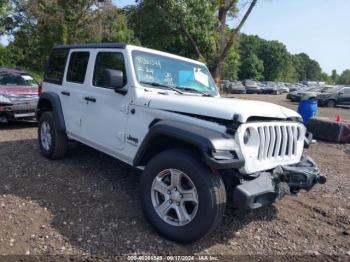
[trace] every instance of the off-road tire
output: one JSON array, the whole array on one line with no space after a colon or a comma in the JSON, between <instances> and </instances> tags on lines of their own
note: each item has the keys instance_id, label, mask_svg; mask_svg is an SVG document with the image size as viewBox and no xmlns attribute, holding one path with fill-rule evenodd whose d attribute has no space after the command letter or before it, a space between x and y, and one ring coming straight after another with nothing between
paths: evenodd
<instances>
[{"instance_id":1,"label":"off-road tire","mask_svg":"<svg viewBox=\"0 0 350 262\"><path fill-rule=\"evenodd\" d=\"M51 159L58 159L63 157L66 155L68 148L68 140L67 135L63 132L58 130L57 127L54 117L53 113L51 111L47 111L43 113L42 114L39 121L38 132L38 140L41 153L44 157ZM50 131L52 140L51 145L49 149L45 149L42 143L41 134L41 129L44 122L46 122L50 127Z\"/></svg>"},{"instance_id":2,"label":"off-road tire","mask_svg":"<svg viewBox=\"0 0 350 262\"><path fill-rule=\"evenodd\" d=\"M346 122L340 122L332 121L327 119L319 118L311 118L307 124L307 130L311 132L316 139L318 139L332 142L343 143L349 143L350 141L350 123Z\"/></svg>"},{"instance_id":3,"label":"off-road tire","mask_svg":"<svg viewBox=\"0 0 350 262\"><path fill-rule=\"evenodd\" d=\"M189 243L197 240L215 229L220 222L226 207L226 192L225 187L220 175L214 173L196 157L190 151L184 150L175 149L162 152L154 157L147 165L143 173L141 180L141 201L146 218L159 234L170 240L183 243ZM159 216L153 206L151 196L152 184L158 173L170 168L177 169L189 176L197 190L198 196L198 210L192 221L185 225L181 226L174 226L167 223Z\"/></svg>"}]
</instances>

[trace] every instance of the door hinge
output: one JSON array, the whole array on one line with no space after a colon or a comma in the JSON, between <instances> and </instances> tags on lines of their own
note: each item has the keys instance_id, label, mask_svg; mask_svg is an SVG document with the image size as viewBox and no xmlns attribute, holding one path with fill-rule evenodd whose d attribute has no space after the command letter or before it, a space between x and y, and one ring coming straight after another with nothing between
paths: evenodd
<instances>
[{"instance_id":1,"label":"door hinge","mask_svg":"<svg viewBox=\"0 0 350 262\"><path fill-rule=\"evenodd\" d=\"M123 142L127 141L126 140L126 136L125 132L118 132L117 135L118 140L122 141Z\"/></svg>"},{"instance_id":2,"label":"door hinge","mask_svg":"<svg viewBox=\"0 0 350 262\"><path fill-rule=\"evenodd\" d=\"M120 110L126 114L130 113L129 112L129 108L130 108L128 104L123 104L122 106L121 104Z\"/></svg>"}]
</instances>

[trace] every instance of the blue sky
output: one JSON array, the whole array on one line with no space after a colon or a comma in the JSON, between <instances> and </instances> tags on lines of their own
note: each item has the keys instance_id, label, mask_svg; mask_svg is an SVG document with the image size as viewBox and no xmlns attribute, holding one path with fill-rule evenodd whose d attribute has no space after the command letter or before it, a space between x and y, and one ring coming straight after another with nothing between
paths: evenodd
<instances>
[{"instance_id":1,"label":"blue sky","mask_svg":"<svg viewBox=\"0 0 350 262\"><path fill-rule=\"evenodd\" d=\"M338 73L350 68L350 0L260 0L242 30L246 34L255 34L265 39L282 41L291 53L296 53L305 52L312 58L317 60L325 72L330 73L332 69L337 69ZM112 0L119 7L135 3L135 0Z\"/></svg>"}]
</instances>

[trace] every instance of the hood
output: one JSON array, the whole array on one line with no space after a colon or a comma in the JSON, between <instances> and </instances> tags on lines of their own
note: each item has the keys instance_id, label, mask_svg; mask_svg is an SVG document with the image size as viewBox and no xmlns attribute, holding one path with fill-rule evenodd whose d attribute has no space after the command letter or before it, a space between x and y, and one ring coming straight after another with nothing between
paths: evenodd
<instances>
[{"instance_id":1,"label":"hood","mask_svg":"<svg viewBox=\"0 0 350 262\"><path fill-rule=\"evenodd\" d=\"M318 94L322 92L316 91L298 91L297 94L302 94L300 95L307 94Z\"/></svg>"},{"instance_id":2,"label":"hood","mask_svg":"<svg viewBox=\"0 0 350 262\"><path fill-rule=\"evenodd\" d=\"M318 93L318 96L330 96L334 94L335 93L325 92L323 93Z\"/></svg>"},{"instance_id":3,"label":"hood","mask_svg":"<svg viewBox=\"0 0 350 262\"><path fill-rule=\"evenodd\" d=\"M180 95L167 95L155 94L151 99L149 106L151 108L183 113L193 114L229 120L233 120L235 115L238 115L238 121L245 123L249 117L262 117L284 119L292 117L300 117L300 115L294 111L275 104L265 102L246 100L234 99L215 97L190 96Z\"/></svg>"},{"instance_id":4,"label":"hood","mask_svg":"<svg viewBox=\"0 0 350 262\"><path fill-rule=\"evenodd\" d=\"M9 97L14 96L28 95L33 96L38 94L38 87L34 86L0 86L0 94L4 95Z\"/></svg>"}]
</instances>

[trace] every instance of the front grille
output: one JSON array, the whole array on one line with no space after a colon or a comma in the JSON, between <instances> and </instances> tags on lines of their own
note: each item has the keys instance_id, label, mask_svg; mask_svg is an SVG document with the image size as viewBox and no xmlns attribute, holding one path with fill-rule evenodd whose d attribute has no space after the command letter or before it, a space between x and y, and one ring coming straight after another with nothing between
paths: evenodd
<instances>
[{"instance_id":1,"label":"front grille","mask_svg":"<svg viewBox=\"0 0 350 262\"><path fill-rule=\"evenodd\" d=\"M298 122L282 121L271 121L267 122L251 122L241 125L236 132L236 140L240 145L242 157L245 161L245 166L241 170L241 172L249 174L261 171L272 169L280 165L289 165L298 163L302 155L304 144L304 140L306 129L304 125ZM248 140L246 140L245 135L248 130L250 135Z\"/></svg>"},{"instance_id":2,"label":"front grille","mask_svg":"<svg viewBox=\"0 0 350 262\"><path fill-rule=\"evenodd\" d=\"M276 126L268 125L258 127L258 131L260 142L257 158L259 160L267 160L272 158L283 157L290 157L294 156L297 152L297 142L299 137L302 132L301 128L297 126L289 125L280 125Z\"/></svg>"},{"instance_id":3,"label":"front grille","mask_svg":"<svg viewBox=\"0 0 350 262\"><path fill-rule=\"evenodd\" d=\"M33 101L38 100L38 96L36 95L22 95L18 96L9 96L9 100L10 99L12 103L16 104L20 103L24 103Z\"/></svg>"}]
</instances>

